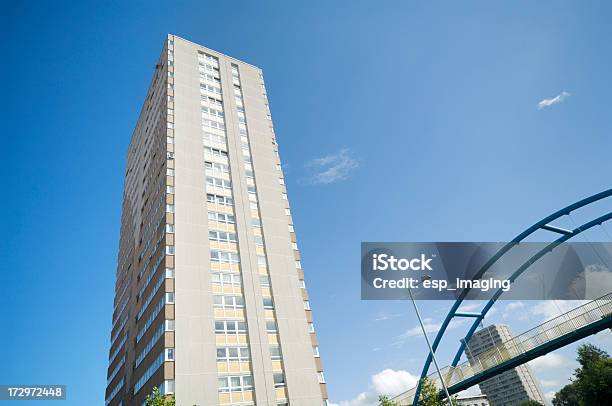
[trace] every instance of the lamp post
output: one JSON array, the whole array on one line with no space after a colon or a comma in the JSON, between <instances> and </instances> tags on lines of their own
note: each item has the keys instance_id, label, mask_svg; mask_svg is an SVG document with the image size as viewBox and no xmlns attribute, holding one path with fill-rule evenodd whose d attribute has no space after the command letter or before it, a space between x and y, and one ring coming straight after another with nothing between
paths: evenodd
<instances>
[{"instance_id":1,"label":"lamp post","mask_svg":"<svg viewBox=\"0 0 612 406\"><path fill-rule=\"evenodd\" d=\"M443 378L436 358L421 317L417 305L415 301L409 283L408 286L408 290L410 297L412 303L416 314L418 319L431 356L433 361L442 385L445 392L446 396L449 406L452 406L452 401L446 385ZM431 279L431 277L427 275L422 277L422 281L418 284L421 284L423 281Z\"/></svg>"}]
</instances>

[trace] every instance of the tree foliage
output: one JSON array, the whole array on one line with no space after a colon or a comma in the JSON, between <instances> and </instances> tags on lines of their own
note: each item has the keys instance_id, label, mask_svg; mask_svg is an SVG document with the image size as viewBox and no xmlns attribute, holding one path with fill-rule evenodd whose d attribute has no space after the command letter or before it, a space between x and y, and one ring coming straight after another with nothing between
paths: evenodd
<instances>
[{"instance_id":1,"label":"tree foliage","mask_svg":"<svg viewBox=\"0 0 612 406\"><path fill-rule=\"evenodd\" d=\"M541 404L541 403L534 400L529 400L521 402L518 406L545 406Z\"/></svg>"},{"instance_id":2,"label":"tree foliage","mask_svg":"<svg viewBox=\"0 0 612 406\"><path fill-rule=\"evenodd\" d=\"M173 395L167 396L161 394L159 388L155 387L150 395L147 395L146 402L146 406L176 406L174 397Z\"/></svg>"},{"instance_id":3,"label":"tree foliage","mask_svg":"<svg viewBox=\"0 0 612 406\"><path fill-rule=\"evenodd\" d=\"M573 382L567 385L554 395L553 406L581 406L600 405L607 404L612 397L612 358L603 350L591 344L585 344L578 347L577 354L577 360L581 366L574 371L574 377Z\"/></svg>"},{"instance_id":4,"label":"tree foliage","mask_svg":"<svg viewBox=\"0 0 612 406\"><path fill-rule=\"evenodd\" d=\"M380 395L379 398L379 406L397 406L397 404L396 403L391 401L386 395Z\"/></svg>"},{"instance_id":5,"label":"tree foliage","mask_svg":"<svg viewBox=\"0 0 612 406\"><path fill-rule=\"evenodd\" d=\"M435 383L427 378L424 378L421 382L421 390L419 395L418 406L449 406L449 401L441 396L440 395L440 390L435 384ZM455 399L451 399L451 404L456 405Z\"/></svg>"}]
</instances>

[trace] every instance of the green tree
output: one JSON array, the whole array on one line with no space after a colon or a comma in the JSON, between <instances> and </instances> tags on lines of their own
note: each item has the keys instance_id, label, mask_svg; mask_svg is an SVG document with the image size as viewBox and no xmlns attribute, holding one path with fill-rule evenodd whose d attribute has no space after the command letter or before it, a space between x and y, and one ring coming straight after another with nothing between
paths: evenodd
<instances>
[{"instance_id":1,"label":"green tree","mask_svg":"<svg viewBox=\"0 0 612 406\"><path fill-rule=\"evenodd\" d=\"M380 395L379 398L379 406L396 406L398 405L390 400L389 400L388 396L382 395Z\"/></svg>"},{"instance_id":2,"label":"green tree","mask_svg":"<svg viewBox=\"0 0 612 406\"><path fill-rule=\"evenodd\" d=\"M518 406L545 406L541 404L541 403L534 400L527 400L529 401L524 401L519 404Z\"/></svg>"},{"instance_id":3,"label":"green tree","mask_svg":"<svg viewBox=\"0 0 612 406\"><path fill-rule=\"evenodd\" d=\"M419 395L418 406L448 406L449 404L448 400L440 396L440 390L435 384L435 383L427 378L423 378L421 382L421 390ZM451 404L456 406L456 402L454 398L451 398Z\"/></svg>"},{"instance_id":4,"label":"green tree","mask_svg":"<svg viewBox=\"0 0 612 406\"><path fill-rule=\"evenodd\" d=\"M146 402L146 406L175 406L175 400L173 395L168 396L162 395L158 387L154 387L152 393L149 395L147 395Z\"/></svg>"},{"instance_id":5,"label":"green tree","mask_svg":"<svg viewBox=\"0 0 612 406\"><path fill-rule=\"evenodd\" d=\"M580 406L580 404L577 387L576 383L572 383L567 385L558 391L552 401L554 406Z\"/></svg>"},{"instance_id":6,"label":"green tree","mask_svg":"<svg viewBox=\"0 0 612 406\"><path fill-rule=\"evenodd\" d=\"M567 385L557 392L553 400L553 406L585 406L605 404L612 398L612 358L603 350L591 344L585 344L578 347L577 354L577 360L581 366L574 371L574 378L572 383Z\"/></svg>"}]
</instances>

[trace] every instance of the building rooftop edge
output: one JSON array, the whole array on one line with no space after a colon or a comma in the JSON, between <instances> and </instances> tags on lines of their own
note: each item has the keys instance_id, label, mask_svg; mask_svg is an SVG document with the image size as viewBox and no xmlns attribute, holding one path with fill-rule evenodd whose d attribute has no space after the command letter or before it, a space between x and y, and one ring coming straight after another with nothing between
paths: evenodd
<instances>
[{"instance_id":1,"label":"building rooftop edge","mask_svg":"<svg viewBox=\"0 0 612 406\"><path fill-rule=\"evenodd\" d=\"M250 66L260 71L262 71L262 69L257 66L226 54L217 50L213 49L192 41L171 33L168 33L168 36L172 36L173 37L189 43L201 48L214 52L230 59Z\"/></svg>"}]
</instances>

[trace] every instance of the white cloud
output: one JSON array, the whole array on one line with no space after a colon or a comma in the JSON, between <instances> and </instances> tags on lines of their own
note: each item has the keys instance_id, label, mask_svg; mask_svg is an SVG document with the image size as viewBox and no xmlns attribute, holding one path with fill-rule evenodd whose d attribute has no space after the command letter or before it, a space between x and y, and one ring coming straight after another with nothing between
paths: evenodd
<instances>
[{"instance_id":1,"label":"white cloud","mask_svg":"<svg viewBox=\"0 0 612 406\"><path fill-rule=\"evenodd\" d=\"M437 322L430 318L426 318L422 320L426 333L437 333L441 326L441 323ZM419 324L407 330L402 336L409 337L414 337L423 335L423 330Z\"/></svg>"},{"instance_id":2,"label":"white cloud","mask_svg":"<svg viewBox=\"0 0 612 406\"><path fill-rule=\"evenodd\" d=\"M374 321L384 321L400 317L403 315L400 313L391 314L385 313L380 313L375 317Z\"/></svg>"},{"instance_id":3,"label":"white cloud","mask_svg":"<svg viewBox=\"0 0 612 406\"><path fill-rule=\"evenodd\" d=\"M555 353L549 353L545 355L540 357L533 360L528 363L531 368L536 371L548 370L552 369L563 368L569 368L573 366L573 362L559 354Z\"/></svg>"},{"instance_id":4,"label":"white cloud","mask_svg":"<svg viewBox=\"0 0 612 406\"><path fill-rule=\"evenodd\" d=\"M405 344L407 339L417 337L422 337L423 331L419 323L413 327L407 330L402 334L395 337L395 341L391 344L396 347L400 347ZM425 330L428 334L437 333L441 326L441 322L437 322L430 318L424 318L423 323ZM468 319L464 318L458 319L456 318L452 320L446 330L452 330L457 328L468 323Z\"/></svg>"},{"instance_id":5,"label":"white cloud","mask_svg":"<svg viewBox=\"0 0 612 406\"><path fill-rule=\"evenodd\" d=\"M317 184L328 184L347 179L352 171L358 168L359 164L357 160L352 157L350 151L344 147L334 154L314 159L310 161L306 164L306 167L311 168L314 172L309 178L310 183Z\"/></svg>"},{"instance_id":6,"label":"white cloud","mask_svg":"<svg viewBox=\"0 0 612 406\"><path fill-rule=\"evenodd\" d=\"M515 301L509 303L505 306L503 311L502 316L505 319L512 317L516 318L520 320L525 320L527 317L527 312L521 309L525 309L525 303L521 301Z\"/></svg>"},{"instance_id":7,"label":"white cloud","mask_svg":"<svg viewBox=\"0 0 612 406\"><path fill-rule=\"evenodd\" d=\"M359 393L356 397L350 400L344 400L337 403L330 403L330 406L378 406L378 395L394 396L403 392L415 386L418 380L417 376L403 370L399 370L385 369L371 377L371 384L368 391Z\"/></svg>"},{"instance_id":8,"label":"white cloud","mask_svg":"<svg viewBox=\"0 0 612 406\"><path fill-rule=\"evenodd\" d=\"M547 321L559 316L587 302L586 301L568 300L547 300L538 302L529 309L529 314L540 317L544 320L540 321Z\"/></svg>"},{"instance_id":9,"label":"white cloud","mask_svg":"<svg viewBox=\"0 0 612 406\"><path fill-rule=\"evenodd\" d=\"M463 304L459 307L458 311L461 312L469 312L473 311L482 306L482 303L480 302L475 302L473 303Z\"/></svg>"},{"instance_id":10,"label":"white cloud","mask_svg":"<svg viewBox=\"0 0 612 406\"><path fill-rule=\"evenodd\" d=\"M559 381L555 380L540 379L540 382L543 387L557 387L561 386L561 383Z\"/></svg>"},{"instance_id":11,"label":"white cloud","mask_svg":"<svg viewBox=\"0 0 612 406\"><path fill-rule=\"evenodd\" d=\"M563 91L560 94L554 97L541 100L538 104L538 109L542 109L553 105L561 103L569 97L572 95L569 92Z\"/></svg>"},{"instance_id":12,"label":"white cloud","mask_svg":"<svg viewBox=\"0 0 612 406\"><path fill-rule=\"evenodd\" d=\"M385 369L372 377L372 381L375 391L379 394L385 394L390 396L394 396L403 392L415 386L418 380L417 376L403 370L399 370Z\"/></svg>"},{"instance_id":13,"label":"white cloud","mask_svg":"<svg viewBox=\"0 0 612 406\"><path fill-rule=\"evenodd\" d=\"M555 391L548 391L550 392L546 392L545 395L544 395L549 402L552 403L552 401L556 393Z\"/></svg>"}]
</instances>

